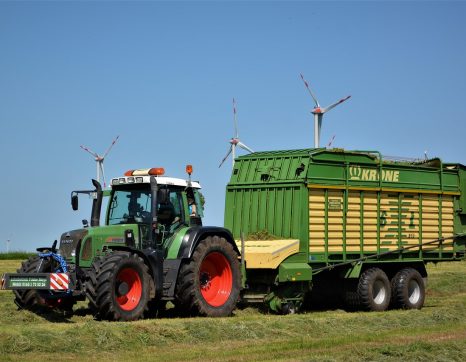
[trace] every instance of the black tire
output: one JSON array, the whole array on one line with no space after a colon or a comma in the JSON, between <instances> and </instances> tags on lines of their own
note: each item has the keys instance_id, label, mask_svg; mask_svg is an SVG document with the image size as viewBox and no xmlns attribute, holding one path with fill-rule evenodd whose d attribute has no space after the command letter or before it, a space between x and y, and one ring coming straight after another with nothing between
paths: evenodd
<instances>
[{"instance_id":1,"label":"black tire","mask_svg":"<svg viewBox=\"0 0 466 362\"><path fill-rule=\"evenodd\" d=\"M284 315L294 314L298 313L300 309L294 302L289 301L282 304L280 313Z\"/></svg>"},{"instance_id":2,"label":"black tire","mask_svg":"<svg viewBox=\"0 0 466 362\"><path fill-rule=\"evenodd\" d=\"M86 296L88 300L88 304L89 308L94 316L98 315L97 296L97 277L100 272L100 267L102 259L101 257L97 257L93 262L90 269L86 274L85 288L86 292Z\"/></svg>"},{"instance_id":3,"label":"black tire","mask_svg":"<svg viewBox=\"0 0 466 362\"><path fill-rule=\"evenodd\" d=\"M37 290L13 290L15 297L15 303L19 308L24 309L33 309L37 307L41 304L38 295ZM33 256L27 260L22 263L21 268L17 269L17 273L38 273L40 268L42 259L37 256Z\"/></svg>"},{"instance_id":4,"label":"black tire","mask_svg":"<svg viewBox=\"0 0 466 362\"><path fill-rule=\"evenodd\" d=\"M236 306L238 300L241 287L241 277L238 256L231 244L226 241L226 239L216 236L209 236L198 244L193 254L191 259L183 263L178 276L176 292L176 305L178 309L190 315L197 315L215 317L221 317L231 315ZM220 280L221 285L215 281ZM212 273L216 278L212 278Z\"/></svg>"},{"instance_id":5,"label":"black tire","mask_svg":"<svg viewBox=\"0 0 466 362\"><path fill-rule=\"evenodd\" d=\"M418 271L412 268L404 268L397 273L391 280L392 296L392 305L394 308L409 309L420 309L423 307L425 299L425 285L422 277Z\"/></svg>"},{"instance_id":6,"label":"black tire","mask_svg":"<svg viewBox=\"0 0 466 362\"><path fill-rule=\"evenodd\" d=\"M345 279L345 284L343 294L343 299L347 310L352 311L353 311L357 310L361 308L361 305L359 297L357 290L359 280L355 279L347 279L346 281Z\"/></svg>"},{"instance_id":7,"label":"black tire","mask_svg":"<svg viewBox=\"0 0 466 362\"><path fill-rule=\"evenodd\" d=\"M76 301L73 297L66 296L62 298L50 298L50 292L43 290L33 290L29 289L27 290L14 290L15 300L15 304L21 309L26 309L36 311L40 309L56 309L71 312ZM54 269L53 264L54 262L50 259L43 259L38 256L34 256L23 262L21 268L16 271L19 273L45 273L50 272Z\"/></svg>"},{"instance_id":8,"label":"black tire","mask_svg":"<svg viewBox=\"0 0 466 362\"><path fill-rule=\"evenodd\" d=\"M147 311L150 292L150 279L149 270L143 259L136 254L120 251L115 251L95 260L92 265L86 279L86 295L89 301L89 306L94 315L98 319L103 319L113 321L127 321L141 319Z\"/></svg>"},{"instance_id":9,"label":"black tire","mask_svg":"<svg viewBox=\"0 0 466 362\"><path fill-rule=\"evenodd\" d=\"M362 273L359 280L357 291L361 307L366 310L371 311L383 311L387 309L390 304L391 298L391 289L389 280L384 271L378 268L370 268Z\"/></svg>"}]
</instances>

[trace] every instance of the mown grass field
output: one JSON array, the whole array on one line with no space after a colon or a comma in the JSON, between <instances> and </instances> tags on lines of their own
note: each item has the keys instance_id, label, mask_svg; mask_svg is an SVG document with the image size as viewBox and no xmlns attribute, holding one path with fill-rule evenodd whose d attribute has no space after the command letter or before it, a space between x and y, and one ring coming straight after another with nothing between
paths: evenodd
<instances>
[{"instance_id":1,"label":"mown grass field","mask_svg":"<svg viewBox=\"0 0 466 362\"><path fill-rule=\"evenodd\" d=\"M394 310L381 313L347 312L342 310L310 311L302 314L283 316L262 314L252 308L236 311L234 317L217 319L205 318L163 318L124 323L96 322L88 313L84 301L75 307L75 314L68 318L50 314L40 316L24 310L18 311L13 301L12 291L0 291L0 359L8 361L78 360L151 361L219 360L226 361L326 361L340 360L351 361L397 361L401 360L466 361L466 261L428 266L429 283L425 307L421 310L406 311ZM21 261L5 260L0 262L0 273L14 271Z\"/></svg>"}]
</instances>

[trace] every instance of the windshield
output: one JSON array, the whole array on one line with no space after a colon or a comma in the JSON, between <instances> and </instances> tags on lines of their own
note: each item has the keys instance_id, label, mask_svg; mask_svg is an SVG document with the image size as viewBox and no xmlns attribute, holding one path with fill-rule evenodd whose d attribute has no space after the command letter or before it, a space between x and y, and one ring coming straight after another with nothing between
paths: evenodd
<instances>
[{"instance_id":1,"label":"windshield","mask_svg":"<svg viewBox=\"0 0 466 362\"><path fill-rule=\"evenodd\" d=\"M117 190L112 194L108 223L109 225L133 223L151 223L151 195L150 190L144 190L138 189L136 190Z\"/></svg>"}]
</instances>

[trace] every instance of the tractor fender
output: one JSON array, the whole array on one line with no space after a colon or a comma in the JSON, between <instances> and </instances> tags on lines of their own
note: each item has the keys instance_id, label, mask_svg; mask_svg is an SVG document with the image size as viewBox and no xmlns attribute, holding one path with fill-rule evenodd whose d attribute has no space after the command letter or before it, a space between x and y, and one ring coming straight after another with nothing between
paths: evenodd
<instances>
[{"instance_id":1,"label":"tractor fender","mask_svg":"<svg viewBox=\"0 0 466 362\"><path fill-rule=\"evenodd\" d=\"M177 259L190 259L193 253L199 242L209 236L214 236L223 237L229 243L230 243L237 254L240 255L238 248L231 233L228 229L220 227L206 226L196 226L189 229L183 238L178 254Z\"/></svg>"}]
</instances>

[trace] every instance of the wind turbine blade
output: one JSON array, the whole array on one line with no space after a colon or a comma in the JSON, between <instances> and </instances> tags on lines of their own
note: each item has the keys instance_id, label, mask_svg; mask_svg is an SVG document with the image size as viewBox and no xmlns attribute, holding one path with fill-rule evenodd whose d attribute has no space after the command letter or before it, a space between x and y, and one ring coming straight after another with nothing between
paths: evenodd
<instances>
[{"instance_id":1,"label":"wind turbine blade","mask_svg":"<svg viewBox=\"0 0 466 362\"><path fill-rule=\"evenodd\" d=\"M113 146L117 141L119 138L119 134L112 142L108 149L107 150L102 157L103 160L108 154Z\"/></svg>"},{"instance_id":2,"label":"wind turbine blade","mask_svg":"<svg viewBox=\"0 0 466 362\"><path fill-rule=\"evenodd\" d=\"M234 97L233 99L233 108L234 120L235 136L233 137L238 138L239 136L239 135L237 123L236 112L237 114L236 107L236 102Z\"/></svg>"},{"instance_id":3,"label":"wind turbine blade","mask_svg":"<svg viewBox=\"0 0 466 362\"><path fill-rule=\"evenodd\" d=\"M80 145L81 148L92 155L96 158L99 158L99 155L97 153L82 145Z\"/></svg>"},{"instance_id":4,"label":"wind turbine blade","mask_svg":"<svg viewBox=\"0 0 466 362\"><path fill-rule=\"evenodd\" d=\"M336 135L333 135L327 146L327 148L330 148L333 143L334 140Z\"/></svg>"},{"instance_id":5,"label":"wind turbine blade","mask_svg":"<svg viewBox=\"0 0 466 362\"><path fill-rule=\"evenodd\" d=\"M219 168L221 167L231 153L233 149L233 145L231 145L229 150L226 155L221 162L219 166Z\"/></svg>"},{"instance_id":6,"label":"wind turbine blade","mask_svg":"<svg viewBox=\"0 0 466 362\"><path fill-rule=\"evenodd\" d=\"M331 105L324 108L321 108L321 113L323 113L327 112L335 107L340 104L347 100L352 96L350 95L346 97L341 99L337 102Z\"/></svg>"},{"instance_id":7,"label":"wind turbine blade","mask_svg":"<svg viewBox=\"0 0 466 362\"><path fill-rule=\"evenodd\" d=\"M243 143L242 142L238 142L237 145L245 150L250 151L248 152L254 153L254 151Z\"/></svg>"},{"instance_id":8,"label":"wind turbine blade","mask_svg":"<svg viewBox=\"0 0 466 362\"><path fill-rule=\"evenodd\" d=\"M320 107L319 103L316 97L311 90L308 83L307 82L304 78L302 74L300 73L301 78L303 81L306 88L313 99L315 103L316 107Z\"/></svg>"}]
</instances>

